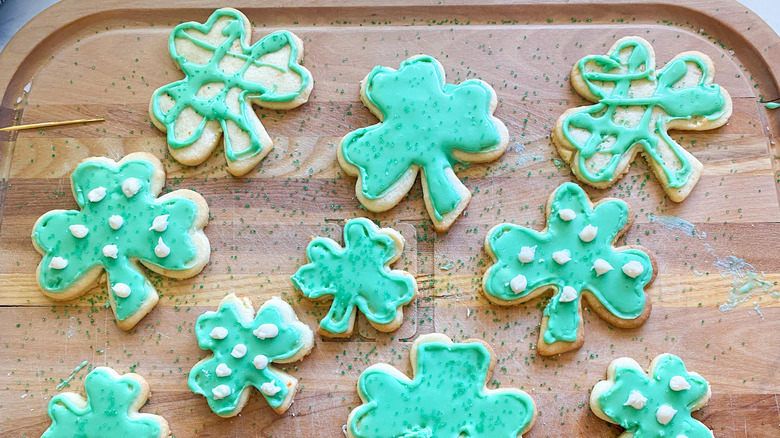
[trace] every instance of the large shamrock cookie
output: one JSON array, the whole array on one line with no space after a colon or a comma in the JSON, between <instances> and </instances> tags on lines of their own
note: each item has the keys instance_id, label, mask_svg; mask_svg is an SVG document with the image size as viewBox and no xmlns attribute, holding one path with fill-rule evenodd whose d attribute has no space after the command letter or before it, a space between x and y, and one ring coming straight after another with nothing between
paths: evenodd
<instances>
[{"instance_id":1,"label":"large shamrock cookie","mask_svg":"<svg viewBox=\"0 0 780 438\"><path fill-rule=\"evenodd\" d=\"M130 373L120 376L112 368L98 367L89 373L85 380L86 399L75 393L65 393L54 396L49 402L48 412L53 424L43 433L42 438L165 438L171 436L167 421L161 416L137 412L148 399L150 390L146 381L139 375Z\"/></svg>"},{"instance_id":2,"label":"large shamrock cookie","mask_svg":"<svg viewBox=\"0 0 780 438\"><path fill-rule=\"evenodd\" d=\"M713 438L713 432L702 423L691 417L691 412L699 409L706 405L711 395L711 391L708 382L697 373L688 371L680 358L670 354L658 355L651 363L648 376L637 362L629 358L620 358L613 361L607 370L607 380L598 382L591 392L590 407L598 417L608 422L618 424L626 430L619 438L656 438L660 437L681 438Z\"/></svg>"},{"instance_id":3,"label":"large shamrock cookie","mask_svg":"<svg viewBox=\"0 0 780 438\"><path fill-rule=\"evenodd\" d=\"M584 297L588 307L612 325L626 328L641 325L649 316L651 305L645 296L644 288L653 280L656 271L653 259L645 249L638 246L614 247L615 242L630 226L633 218L627 204L620 200L605 199L594 206L581 188L573 183L565 183L557 188L547 201L547 228L540 233L527 228L505 223L496 226L488 234L485 241L485 249L495 263L486 272L483 279L483 287L488 299L502 305L521 303L544 294L554 295L545 309L537 348L541 355L553 355L578 348L585 342L580 298Z\"/></svg>"},{"instance_id":4,"label":"large shamrock cookie","mask_svg":"<svg viewBox=\"0 0 780 438\"><path fill-rule=\"evenodd\" d=\"M52 299L63 300L78 298L94 285L104 270L107 274L108 298L115 313L118 326L128 331L154 307L158 300L157 291L142 271L141 264L161 275L177 278L188 278L198 274L209 260L210 250L208 240L202 230L208 222L208 205L200 195L190 190L176 190L158 198L165 181L165 171L159 159L147 153L132 153L117 163L107 158L89 158L80 163L71 176L73 194L81 210L53 210L41 216L34 225L32 233L33 246L44 256L35 273L43 292Z\"/></svg>"},{"instance_id":5,"label":"large shamrock cookie","mask_svg":"<svg viewBox=\"0 0 780 438\"><path fill-rule=\"evenodd\" d=\"M434 437L439 438L518 438L533 427L536 416L536 407L530 396L521 390L513 389L490 390L486 386L496 362L491 347L482 341L468 341L464 343L454 343L444 334L429 334L419 337L411 348L412 379L388 364L374 364L361 374L358 384L358 392L363 403L350 413L346 430L348 438Z\"/></svg>"},{"instance_id":6,"label":"large shamrock cookie","mask_svg":"<svg viewBox=\"0 0 780 438\"><path fill-rule=\"evenodd\" d=\"M212 411L223 417L237 416L248 401L252 386L257 388L272 408L279 414L284 413L292 403L298 380L271 364L284 364L300 360L310 352L313 346L313 333L306 325L300 322L289 304L278 298L273 298L265 302L255 315L250 298L239 299L231 293L221 301L217 312L206 312L197 319L195 332L199 347L204 350L209 350L214 354L196 363L189 375L188 384L193 393L205 396Z\"/></svg>"},{"instance_id":7,"label":"large shamrock cookie","mask_svg":"<svg viewBox=\"0 0 780 438\"><path fill-rule=\"evenodd\" d=\"M340 337L349 337L353 330L357 306L366 316L369 322L380 331L388 332L397 329L403 322L403 312L401 307L410 303L416 295L417 285L415 278L406 271L392 270L388 267L402 255L404 240L400 233L390 228L379 229L372 221L358 217L347 222L343 230L345 246L341 248L334 240L321 237L313 239L308 246L306 252L309 263L301 267L291 278L293 283L307 298L318 299L333 295L333 302L328 313L321 321L319 333L325 336Z\"/></svg>"},{"instance_id":8,"label":"large shamrock cookie","mask_svg":"<svg viewBox=\"0 0 780 438\"><path fill-rule=\"evenodd\" d=\"M249 20L239 11L229 8L217 9L205 24L190 22L179 24L170 35L169 48L171 56L185 75L183 79L161 87L154 92L149 109L152 123L166 133L170 154L184 165L197 165L207 160L222 136L229 173L240 176L248 172L271 151L273 142L252 108L252 104L271 109L292 109L306 102L313 86L313 80L309 71L299 64L303 57L303 42L289 31L276 31L250 46L252 29Z\"/></svg>"},{"instance_id":9,"label":"large shamrock cookie","mask_svg":"<svg viewBox=\"0 0 780 438\"><path fill-rule=\"evenodd\" d=\"M491 161L502 155L509 143L506 126L493 115L497 100L494 90L484 81L473 79L467 80L458 85L446 84L443 66L432 57L421 55L403 61L398 71L382 66L375 67L361 83L360 97L368 109L380 120L379 124L359 129L348 134L343 138L337 151L340 164L346 173L357 177L356 196L366 208L375 212L386 211L400 202L414 184L418 171L422 170L422 185L425 205L437 231L446 231L466 207L471 197L470 191L462 184L453 171L454 163L483 162Z\"/></svg>"},{"instance_id":10,"label":"large shamrock cookie","mask_svg":"<svg viewBox=\"0 0 780 438\"><path fill-rule=\"evenodd\" d=\"M725 124L732 113L732 103L728 91L713 83L714 65L710 58L699 52L685 52L676 56L662 70L656 71L655 53L648 42L638 37L625 37L614 43L607 56L586 56L573 67L571 75L572 85L577 92L595 105L570 109L560 116L553 131L553 140L560 154L571 166L573 172L580 181L598 188L607 188L625 174L637 153L641 151L671 201L680 202L688 196L701 175L703 165L666 132L671 129L696 130L714 129Z\"/></svg>"}]
</instances>

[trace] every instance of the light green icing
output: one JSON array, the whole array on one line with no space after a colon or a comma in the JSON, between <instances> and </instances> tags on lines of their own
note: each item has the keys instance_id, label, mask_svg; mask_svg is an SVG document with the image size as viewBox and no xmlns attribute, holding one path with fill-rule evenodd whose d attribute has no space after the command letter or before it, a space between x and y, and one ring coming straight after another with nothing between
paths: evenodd
<instances>
[{"instance_id":1,"label":"light green icing","mask_svg":"<svg viewBox=\"0 0 780 438\"><path fill-rule=\"evenodd\" d=\"M494 92L486 83L476 80L467 80L458 85L446 84L442 65L432 57L420 56L403 61L398 71L377 65L366 78L365 99L382 113L382 123L353 131L345 136L341 145L342 156L347 162L359 168L362 182L362 194L369 199L382 198L408 176L414 165L422 168L428 186L425 195L430 199L437 221L457 207L462 198L445 173L459 160L453 155L453 149L472 154L491 152L500 147L502 139L490 107Z\"/></svg>"},{"instance_id":2,"label":"light green icing","mask_svg":"<svg viewBox=\"0 0 780 438\"><path fill-rule=\"evenodd\" d=\"M395 320L398 307L408 304L414 297L416 290L414 277L390 270L387 264L399 255L401 248L397 248L394 240L366 218L358 218L347 221L343 231L345 245L343 249L333 240L326 238L315 238L309 243L306 252L309 263L301 267L291 278L295 286L302 291L306 297L314 299L333 294L334 300L328 313L320 323L321 327L331 333L341 334L347 331L356 305L370 321L379 324L387 324Z\"/></svg>"},{"instance_id":3,"label":"light green icing","mask_svg":"<svg viewBox=\"0 0 780 438\"><path fill-rule=\"evenodd\" d=\"M85 380L86 406L82 408L70 398L72 394L60 394L53 397L48 404L48 414L53 424L43 433L42 438L160 438L162 433L159 420L148 414L140 414L129 409L133 404L138 402L142 395L142 385L137 381L127 377L116 378L105 368L97 368L88 374ZM132 419L130 413L134 414Z\"/></svg>"},{"instance_id":4,"label":"light green icing","mask_svg":"<svg viewBox=\"0 0 780 438\"><path fill-rule=\"evenodd\" d=\"M171 56L185 74L185 78L157 89L152 97L152 114L166 126L168 144L175 149L190 146L200 138L208 121L215 120L220 122L225 140L225 153L229 160L234 161L255 156L263 150L259 135L245 111L251 111L251 107L245 103L247 99L255 99L266 102L289 102L299 97L312 81L311 74L297 62L298 48L291 33L287 31L278 31L266 36L251 46L247 46L246 19L237 11L230 9L217 9L204 24L194 22L182 23L175 27L169 38L169 48ZM250 67L268 67L283 73L274 81L282 81L287 74L300 77L300 86L293 92L277 93L278 82L264 84L245 79L244 75ZM176 139L174 126L182 111L189 106L204 119L191 135L184 139ZM214 54L205 65L189 60L176 49L177 39L185 39ZM250 147L239 152L233 150L227 128L226 122L230 120L250 137ZM232 19L222 30L225 39L217 46L195 37L195 31L208 35L219 19L225 17ZM259 61L261 57L281 50L289 44L290 56L286 64L278 65ZM220 68L220 63L226 55L246 61L242 68L230 75ZM229 90L237 87L242 90L238 99L242 113L232 112L227 104L226 97ZM198 90L209 84L225 84L221 91L209 98L197 96ZM175 100L175 107L164 113L160 106L160 97L167 94Z\"/></svg>"},{"instance_id":5,"label":"light green icing","mask_svg":"<svg viewBox=\"0 0 780 438\"><path fill-rule=\"evenodd\" d=\"M169 270L184 270L193 266L197 253L190 235L193 231L193 222L198 213L197 203L185 198L170 198L160 203L149 189L154 170L153 163L143 160L131 160L116 166L96 161L86 161L79 165L70 177L77 203L82 210L54 211L43 215L33 230L34 241L45 253L41 265L39 282L46 291L53 293L64 293L86 273L96 267L103 267L108 275L109 293L113 294L117 320L124 320L133 316L147 303L157 296L153 286L141 271L135 260L142 260ZM130 198L123 192L122 183L129 178L137 178L141 183L141 189ZM169 215L167 229L162 232L151 230L155 217ZM96 202L88 201L90 191L101 187L106 189L105 198ZM154 250L161 238L170 249L170 254L163 258L157 256ZM130 296L120 298L112 289L119 283L129 285ZM84 225L89 233L83 238L77 237L68 229L72 225ZM67 260L67 266L63 269L50 268L53 257L61 257ZM115 231L109 224L109 218L115 215L122 216L123 225ZM103 250L106 245L116 245L118 252L116 258L106 257Z\"/></svg>"},{"instance_id":6,"label":"light green icing","mask_svg":"<svg viewBox=\"0 0 780 438\"><path fill-rule=\"evenodd\" d=\"M689 438L712 438L714 433L704 425L691 417L692 408L708 394L708 383L700 376L690 374L679 357L665 353L657 362L653 375L649 376L643 372L639 366L616 366L612 387L597 398L598 407L613 421L633 434L634 438L678 437L683 436ZM657 420L658 407L665 404L671 406L676 412L668 424L664 425ZM647 399L645 406L640 409L625 405L630 393L635 390ZM676 376L682 376L692 388L675 391L670 388L670 380Z\"/></svg>"},{"instance_id":7,"label":"light green icing","mask_svg":"<svg viewBox=\"0 0 780 438\"><path fill-rule=\"evenodd\" d=\"M488 377L490 362L490 351L481 343L448 344L441 342L424 342L418 345L416 371L413 380L401 379L379 367L370 367L359 378L358 389L366 404L359 406L351 417L348 425L351 436L358 438L394 438L398 437L421 438L515 438L531 426L535 413L533 401L525 392L509 389L487 392L484 387Z\"/></svg>"},{"instance_id":8,"label":"light green icing","mask_svg":"<svg viewBox=\"0 0 780 438\"><path fill-rule=\"evenodd\" d=\"M268 360L268 365L295 356L306 344L303 331L310 331L305 325L296 321L292 323L285 319L283 312L276 304L287 306L288 312L292 313L292 309L285 303L280 301L274 305L263 306L252 321L245 321L240 318L238 308L234 302L223 303L216 312L206 312L197 319L195 332L199 347L204 350L209 350L214 354L207 360L196 364L190 372L188 380L189 388L195 393L205 396L212 411L220 415L227 416L232 415L238 405L241 392L249 386L253 386L259 390L264 383L271 382L280 390L276 395L261 394L274 409L280 406L295 395L286 384L293 379L285 373L270 366L260 369L256 368L253 361L257 355L264 355ZM278 328L278 334L272 338L261 339L252 332L264 324L272 324ZM232 392L226 397L217 400L212 391L219 385L227 385ZM224 364L233 372L228 376L220 377L215 373L219 364ZM243 344L247 350L243 357L236 358L231 354L237 344ZM212 331L218 327L225 328L228 335L223 339L218 339L211 336Z\"/></svg>"},{"instance_id":9,"label":"light green icing","mask_svg":"<svg viewBox=\"0 0 780 438\"><path fill-rule=\"evenodd\" d=\"M667 187L679 188L687 183L693 172L691 164L682 151L681 146L668 135L667 126L671 121L701 116L711 121L723 116L728 104L719 86L707 79L708 71L707 63L701 58L691 54L678 57L656 73L648 48L640 40L627 40L618 45L608 56L589 56L579 60L578 69L591 93L599 99L599 103L589 106L567 116L563 122L563 135L579 152L579 159L576 165L581 176L590 182L615 181L621 175L616 174L618 162L637 144L641 144L646 157L660 165L668 180ZM638 106L644 110L641 119L635 126L619 123L616 111ZM698 86L676 87L677 83L684 78L688 70L687 62L696 64L703 72ZM638 80L649 81L655 84L655 91L652 96L639 98L632 95L631 84ZM659 141L665 143L676 156L677 163L665 163L658 150ZM587 161L596 154L605 154L611 156L610 161L603 168L595 169ZM581 129L589 132L588 141L582 145L572 134L572 129ZM593 61L601 67L601 71L590 71L585 67ZM632 50L626 61L621 60L620 52L626 49ZM663 111L654 124L651 123L654 109Z\"/></svg>"},{"instance_id":10,"label":"light green icing","mask_svg":"<svg viewBox=\"0 0 780 438\"><path fill-rule=\"evenodd\" d=\"M547 231L542 233L512 224L501 224L491 230L486 242L495 257L495 263L486 272L483 283L486 293L501 300L512 302L524 302L539 288L554 286L557 290L544 311L548 319L547 329L543 334L544 343L551 344L558 341L575 342L581 323L578 313L582 291L588 290L612 315L625 320L635 319L642 314L646 300L644 289L653 277L652 264L648 255L639 249L629 248L616 251L612 243L629 221L629 209L625 202L614 200L600 203L595 209L591 209L587 194L575 183L565 183L557 188L549 209L550 215L547 220ZM643 272L634 279L624 273L622 267L632 260L641 263ZM589 224L598 229L594 240L585 243L578 234ZM524 291L514 292L509 283L519 275L526 276L527 285ZM599 276L592 267L598 258L606 261L614 268ZM522 247L535 247L534 259L527 263L520 262L519 255ZM564 286L574 287L577 297L573 301L565 302L560 301ZM572 259L563 265L553 260L553 252L568 250ZM571 208L577 216L568 222L560 218L559 211Z\"/></svg>"},{"instance_id":11,"label":"light green icing","mask_svg":"<svg viewBox=\"0 0 780 438\"><path fill-rule=\"evenodd\" d=\"M775 109L780 108L780 103L776 102L769 102L765 104L765 107L768 109Z\"/></svg>"}]
</instances>

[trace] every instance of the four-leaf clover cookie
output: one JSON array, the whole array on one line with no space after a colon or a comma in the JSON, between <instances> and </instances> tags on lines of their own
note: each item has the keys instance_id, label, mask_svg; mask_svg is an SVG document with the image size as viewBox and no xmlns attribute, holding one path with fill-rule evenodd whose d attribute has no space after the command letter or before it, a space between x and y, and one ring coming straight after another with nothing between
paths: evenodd
<instances>
[{"instance_id":1,"label":"four-leaf clover cookie","mask_svg":"<svg viewBox=\"0 0 780 438\"><path fill-rule=\"evenodd\" d=\"M591 392L590 407L598 417L608 422L617 424L626 429L620 438L654 438L659 437L682 438L713 438L713 431L691 416L691 412L704 407L711 396L711 390L707 381L697 373L688 371L680 358L670 354L658 355L652 362L647 375L637 362L629 358L620 358L613 361L607 370L607 379L597 383Z\"/></svg>"},{"instance_id":2,"label":"four-leaf clover cookie","mask_svg":"<svg viewBox=\"0 0 780 438\"><path fill-rule=\"evenodd\" d=\"M333 295L333 302L327 315L321 320L319 333L325 336L338 337L349 337L353 331L357 306L377 330L388 332L397 329L403 322L403 312L401 307L410 303L417 293L417 284L414 276L402 270L392 270L388 267L402 255L404 240L400 233L390 228L379 229L372 221L364 218L348 220L343 231L345 245L342 249L335 241L322 237L315 238L308 245L306 253L309 263L301 267L291 278L293 283L308 299L327 299L327 295Z\"/></svg>"},{"instance_id":3,"label":"four-leaf clover cookie","mask_svg":"<svg viewBox=\"0 0 780 438\"><path fill-rule=\"evenodd\" d=\"M197 165L209 158L222 136L228 172L239 176L247 173L269 153L273 146L273 142L252 108L252 104L271 109L292 109L306 102L313 86L312 75L300 63L303 57L303 42L289 31L277 31L250 45L252 29L250 22L241 12L231 8L217 9L205 24L194 22L182 23L175 27L169 38L169 48L171 56L186 77L157 89L152 96L149 110L152 122L161 130L166 132L170 153L179 162L186 165Z\"/></svg>"},{"instance_id":4,"label":"four-leaf clover cookie","mask_svg":"<svg viewBox=\"0 0 780 438\"><path fill-rule=\"evenodd\" d=\"M148 384L140 375L130 373L119 376L112 368L97 367L86 376L85 383L86 399L75 393L63 393L55 396L49 401L48 414L52 421L51 426L43 433L42 438L102 438L106 437L119 438L166 438L171 435L167 421L161 416L138 412L148 398L150 391Z\"/></svg>"},{"instance_id":5,"label":"four-leaf clover cookie","mask_svg":"<svg viewBox=\"0 0 780 438\"><path fill-rule=\"evenodd\" d=\"M363 403L350 413L346 428L347 438L384 438L407 437L434 438L518 438L533 427L536 415L536 407L530 396L521 390L513 389L490 390L486 386L496 362L491 348L483 341L453 342L444 334L428 334L418 338L411 348L412 379L388 364L374 364L361 374L357 389Z\"/></svg>"},{"instance_id":6,"label":"four-leaf clover cookie","mask_svg":"<svg viewBox=\"0 0 780 438\"><path fill-rule=\"evenodd\" d=\"M557 188L547 201L547 228L540 233L530 229L507 223L497 225L486 236L485 249L495 263L486 272L483 279L483 288L488 299L498 304L507 305L524 302L544 294L553 294L545 309L537 348L541 355L552 355L579 348L584 342L581 301L584 296L588 307L611 324L620 327L635 327L642 324L649 316L651 305L643 290L653 281L656 270L653 259L645 249L638 246L614 247L615 242L630 226L633 219L628 205L620 200L606 199L594 205L582 189L574 183L565 183Z\"/></svg>"},{"instance_id":7,"label":"four-leaf clover cookie","mask_svg":"<svg viewBox=\"0 0 780 438\"><path fill-rule=\"evenodd\" d=\"M654 51L648 42L638 37L625 37L614 43L607 56L586 56L572 68L571 79L574 90L595 105L567 110L557 121L553 134L553 140L560 154L571 166L573 173L580 181L598 188L607 188L625 174L637 153L641 152L671 200L679 203L688 196L701 175L703 165L668 134L669 129L704 130L718 128L726 123L732 112L732 101L727 91L713 82L714 65L710 58L699 52L685 52L676 56L663 68L657 71Z\"/></svg>"},{"instance_id":8,"label":"four-leaf clover cookie","mask_svg":"<svg viewBox=\"0 0 780 438\"><path fill-rule=\"evenodd\" d=\"M360 97L368 109L380 120L379 124L356 130L346 135L337 150L340 165L348 175L357 176L356 194L363 206L374 212L382 212L394 207L408 192L415 182L418 171L422 171L422 186L425 205L437 231L446 231L466 207L471 197L470 191L462 184L453 171L454 163L485 162L494 160L503 154L508 144L508 134L505 125L493 115L497 100L494 90L484 81L473 79L467 80L458 85L446 84L443 66L432 57L421 55L403 61L398 70L380 66L375 67L361 83Z\"/></svg>"},{"instance_id":9,"label":"four-leaf clover cookie","mask_svg":"<svg viewBox=\"0 0 780 438\"><path fill-rule=\"evenodd\" d=\"M202 230L208 222L208 206L203 197L191 190L176 190L158 198L165 181L165 171L159 159L147 153L132 153L118 162L105 158L90 158L80 163L71 176L73 194L81 210L53 210L41 216L34 225L32 233L33 246L44 256L35 273L40 286L47 296L56 300L68 300L80 297L97 282L103 272L107 273L108 299L115 313L118 326L128 331L154 307L159 296L140 265L162 275L177 278L188 278L198 274L209 260L210 253L209 242Z\"/></svg>"},{"instance_id":10,"label":"four-leaf clover cookie","mask_svg":"<svg viewBox=\"0 0 780 438\"><path fill-rule=\"evenodd\" d=\"M313 346L313 333L306 325L300 322L290 305L276 297L265 302L255 315L250 298L239 299L231 293L221 301L217 312L206 312L197 319L195 332L199 347L204 350L210 350L213 354L197 363L189 373L188 384L192 392L205 396L213 413L223 417L231 417L239 414L249 398L252 386L257 388L268 403L279 414L284 413L292 403L298 380L277 368L272 364L284 364L300 360L310 352Z\"/></svg>"}]
</instances>

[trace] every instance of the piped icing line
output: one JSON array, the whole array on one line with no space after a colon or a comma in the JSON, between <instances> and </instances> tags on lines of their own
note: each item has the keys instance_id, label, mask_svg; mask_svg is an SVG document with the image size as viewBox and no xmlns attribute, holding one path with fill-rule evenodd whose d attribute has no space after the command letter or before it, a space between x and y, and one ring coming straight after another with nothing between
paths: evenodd
<instances>
[{"instance_id":1,"label":"piped icing line","mask_svg":"<svg viewBox=\"0 0 780 438\"><path fill-rule=\"evenodd\" d=\"M590 308L612 323L624 327L640 325L649 315L650 302L646 299L644 290L653 279L655 270L652 259L642 247L614 247L616 240L630 227L631 219L629 207L625 202L613 199L606 199L594 205L578 184L566 183L557 188L549 198L546 211L547 227L541 232L506 223L495 226L486 236L485 249L494 262L484 274L483 289L488 299L499 304L508 305L525 302L543 293L552 293L553 297L545 308L541 336L537 347L542 355L555 354L577 348L582 344L581 295L587 297ZM583 230L596 230L588 233L583 240Z\"/></svg>"}]
</instances>

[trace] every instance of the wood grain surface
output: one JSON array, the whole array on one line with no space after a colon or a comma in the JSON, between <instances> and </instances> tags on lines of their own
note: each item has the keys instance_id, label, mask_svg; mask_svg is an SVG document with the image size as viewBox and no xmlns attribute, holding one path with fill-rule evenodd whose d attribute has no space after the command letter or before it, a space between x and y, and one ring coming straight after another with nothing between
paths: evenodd
<instances>
[{"instance_id":1,"label":"wood grain surface","mask_svg":"<svg viewBox=\"0 0 780 438\"><path fill-rule=\"evenodd\" d=\"M153 391L143 411L164 415L176 436L339 437L350 410L360 403L354 386L360 373L372 363L388 362L408 372L409 345L421 333L442 332L456 339L481 338L492 344L499 359L491 385L522 388L534 397L541 413L530 437L617 436L621 430L596 418L588 408L589 391L613 359L628 355L646 366L658 353L673 352L712 383L711 403L694 415L722 437L780 437L780 301L773 292L780 291L780 236L776 140L780 122L780 110L767 111L759 100L779 99L780 39L759 18L733 1L543 1L508 4L508 0L480 2L392 1L379 8L370 0L268 2L234 1L254 24L253 41L274 30L290 29L305 41L305 64L317 80L309 103L291 111L256 110L277 146L258 168L242 179L227 175L221 150L200 167L184 168L168 157L164 134L151 126L146 107L155 88L181 78L167 51L167 36L179 21L205 21L215 8L207 1L184 1L174 8L157 1L63 1L41 14L16 35L0 56L0 126L105 116L103 123L0 134L0 202L0 436L38 436L51 424L45 410L59 383L82 361L89 361L65 389L82 393L88 369L103 365L143 375ZM641 159L611 190L586 189L595 201L611 195L628 201L637 217L623 242L644 244L657 258L660 273L648 292L654 308L645 326L631 330L613 329L590 312L584 312L586 341L580 350L547 359L534 352L544 299L505 309L491 304L480 293L480 281L489 261L481 245L488 229L503 221L544 228L543 206L552 189L573 177L550 143L550 132L559 113L584 101L572 92L568 77L572 64L584 55L604 53L617 38L638 34L652 43L660 66L681 51L700 50L716 62L716 82L728 89L734 100L734 115L724 128L702 132L672 132L704 165L704 175L688 199L680 204L669 202ZM301 382L291 410L279 417L256 392L239 417L219 418L186 385L187 372L206 352L199 350L192 331L197 317L230 292L252 297L256 305L274 295L292 303L302 321L314 328L329 306L311 303L294 290L288 277L305 261L304 248L312 236L326 235L340 241L344 220L364 215L401 231L407 241L403 258L394 265L417 276L421 291L398 332L379 334L360 315L358 332L345 342L315 337L315 348L304 361L285 368ZM102 285L74 302L53 303L39 291L33 274L40 257L30 243L31 226L40 215L52 209L76 208L68 176L82 158L97 155L117 159L133 151L149 151L161 158L168 171L167 189L191 188L206 197L213 215L206 231L212 246L211 263L194 279L177 281L149 274L162 296L157 307L128 334L116 326ZM500 101L495 115L509 126L510 148L499 161L457 170L474 195L465 213L446 234L434 233L424 208L419 182L398 206L385 214L368 214L354 198L354 182L337 165L335 146L348 131L377 122L358 100L358 83L375 64L393 67L418 52L436 56L444 65L449 83L478 77L492 84ZM752 277L763 282L744 303L727 312L719 309L734 289L749 288Z\"/></svg>"}]
</instances>

